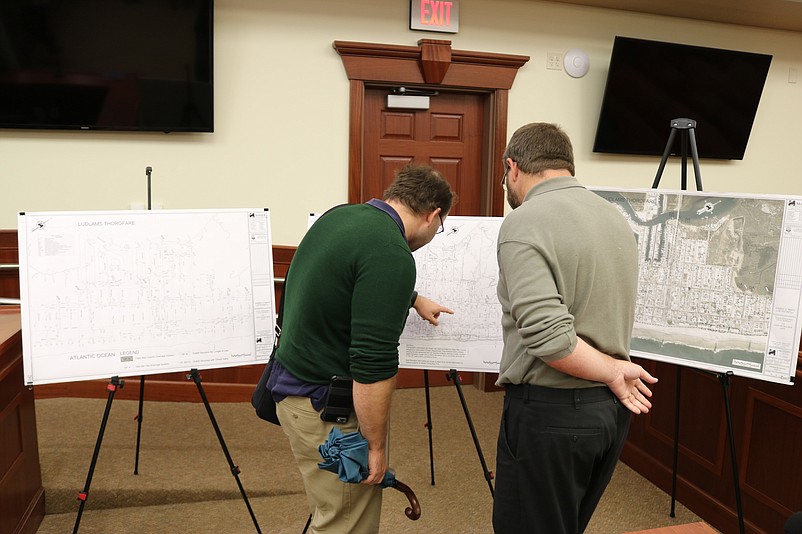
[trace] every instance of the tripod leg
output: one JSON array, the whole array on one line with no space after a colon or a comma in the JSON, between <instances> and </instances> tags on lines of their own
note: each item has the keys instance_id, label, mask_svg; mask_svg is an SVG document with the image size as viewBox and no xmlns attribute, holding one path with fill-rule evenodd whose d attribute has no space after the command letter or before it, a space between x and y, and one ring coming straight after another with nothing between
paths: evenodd
<instances>
[{"instance_id":1,"label":"tripod leg","mask_svg":"<svg viewBox=\"0 0 802 534\"><path fill-rule=\"evenodd\" d=\"M427 421L426 425L428 430L429 450L431 478L431 485L435 485L435 476L433 454L432 424L431 413L430 393L429 384L428 370L424 369L424 375L425 395L426 407Z\"/></svg>"},{"instance_id":2,"label":"tripod leg","mask_svg":"<svg viewBox=\"0 0 802 534\"><path fill-rule=\"evenodd\" d=\"M683 191L687 190L687 171L688 131L690 130L684 129L681 133L681 188Z\"/></svg>"},{"instance_id":3,"label":"tripod leg","mask_svg":"<svg viewBox=\"0 0 802 534\"><path fill-rule=\"evenodd\" d=\"M722 384L725 410L730 450L736 501L740 534L744 534L745 530L740 488L738 468L736 454L734 432L733 433L731 410L729 398L729 388L733 374L731 370L727 372L719 374L719 378Z\"/></svg>"},{"instance_id":4,"label":"tripod leg","mask_svg":"<svg viewBox=\"0 0 802 534\"><path fill-rule=\"evenodd\" d=\"M688 132L690 143L691 154L694 168L694 172L696 184L697 191L703 191L702 185L697 147L694 130L692 127Z\"/></svg>"},{"instance_id":5,"label":"tripod leg","mask_svg":"<svg viewBox=\"0 0 802 534\"><path fill-rule=\"evenodd\" d=\"M452 369L447 375L448 379L453 381L457 391L474 443L484 473L484 477L487 482L491 495L494 499L494 490L492 482L493 474L488 469L478 439L461 387L461 380L456 370Z\"/></svg>"},{"instance_id":6,"label":"tripod leg","mask_svg":"<svg viewBox=\"0 0 802 534\"><path fill-rule=\"evenodd\" d=\"M140 384L138 408L138 413L136 417L137 423L137 432L135 456L135 462L134 475L138 475L139 458L141 438L141 432L143 416L143 403L144 397L145 375L140 375Z\"/></svg>"},{"instance_id":7,"label":"tripod leg","mask_svg":"<svg viewBox=\"0 0 802 534\"><path fill-rule=\"evenodd\" d=\"M123 387L124 382L115 376L107 386L108 394L107 402L91 462L86 481L83 490L78 496L80 503L78 512L74 526L73 534L77 534L82 515L88 495L94 470L96 465L102 441L114 396L118 387Z\"/></svg>"},{"instance_id":8,"label":"tripod leg","mask_svg":"<svg viewBox=\"0 0 802 534\"><path fill-rule=\"evenodd\" d=\"M679 440L680 402L681 380L681 366L677 366L676 379L675 419L674 426L674 437L673 460L672 478L671 501L671 506L670 517L675 518L675 513L676 493L677 475Z\"/></svg>"},{"instance_id":9,"label":"tripod leg","mask_svg":"<svg viewBox=\"0 0 802 534\"><path fill-rule=\"evenodd\" d=\"M197 369L192 369L187 378L191 379L195 382L204 405L228 463L232 474L235 479L254 525L257 533L261 534L260 528L239 477L240 470L238 466L235 466L229 452L204 391L201 382L201 376Z\"/></svg>"},{"instance_id":10,"label":"tripod leg","mask_svg":"<svg viewBox=\"0 0 802 534\"><path fill-rule=\"evenodd\" d=\"M653 183L652 188L657 188L659 184L661 177L668 159L673 143L676 133L676 129L672 128L670 132L668 140L661 159L655 179Z\"/></svg>"}]
</instances>

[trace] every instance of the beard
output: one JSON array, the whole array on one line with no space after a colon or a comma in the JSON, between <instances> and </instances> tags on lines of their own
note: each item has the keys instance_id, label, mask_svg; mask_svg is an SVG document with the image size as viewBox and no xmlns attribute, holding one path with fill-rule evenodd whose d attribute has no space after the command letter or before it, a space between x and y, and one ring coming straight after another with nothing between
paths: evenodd
<instances>
[{"instance_id":1,"label":"beard","mask_svg":"<svg viewBox=\"0 0 802 534\"><path fill-rule=\"evenodd\" d=\"M511 188L507 187L506 198L509 205L513 210L517 208L522 204L521 199L517 197Z\"/></svg>"}]
</instances>

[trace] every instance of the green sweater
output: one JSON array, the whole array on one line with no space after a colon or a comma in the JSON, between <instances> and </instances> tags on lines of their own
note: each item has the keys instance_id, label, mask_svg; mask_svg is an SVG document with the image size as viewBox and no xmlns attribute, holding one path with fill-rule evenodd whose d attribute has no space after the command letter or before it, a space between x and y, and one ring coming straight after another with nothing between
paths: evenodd
<instances>
[{"instance_id":1,"label":"green sweater","mask_svg":"<svg viewBox=\"0 0 802 534\"><path fill-rule=\"evenodd\" d=\"M313 224L298 247L291 264L287 279L281 342L275 358L296 377L309 383L326 384L333 375L349 376L362 383L371 383L390 378L398 371L398 344L408 313L416 276L415 263L409 247L399 227L387 213L367 204L345 206L332 211Z\"/></svg>"}]
</instances>

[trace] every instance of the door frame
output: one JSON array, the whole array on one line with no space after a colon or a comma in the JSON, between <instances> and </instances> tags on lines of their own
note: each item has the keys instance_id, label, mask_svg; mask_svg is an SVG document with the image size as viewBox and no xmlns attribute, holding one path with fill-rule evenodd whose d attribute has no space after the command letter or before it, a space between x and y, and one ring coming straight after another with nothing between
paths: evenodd
<instances>
[{"instance_id":1,"label":"door frame","mask_svg":"<svg viewBox=\"0 0 802 534\"><path fill-rule=\"evenodd\" d=\"M495 178L502 176L503 168L501 160L506 144L507 132L508 94L518 70L529 60L529 56L489 53L485 52L453 50L449 40L420 39L417 46L334 41L333 47L341 57L350 85L349 155L348 170L349 184L348 203L358 203L362 201L364 105L366 87L401 84L422 85L457 92L486 94L486 110L483 137L486 141L483 149L482 164L483 174L481 198L482 216L504 216L504 195Z\"/></svg>"},{"instance_id":2,"label":"door frame","mask_svg":"<svg viewBox=\"0 0 802 534\"><path fill-rule=\"evenodd\" d=\"M401 85L425 86L429 88L459 93L485 94L484 106L485 114L484 120L480 214L486 216L504 216L504 194L500 184L503 168L502 158L507 139L508 94L519 69L530 60L529 56L502 54L473 51L452 50L450 40L420 39L417 46L409 46L341 41L334 41L333 47L341 57L350 84L348 188L348 202L354 204L363 202L363 167L364 155L363 136L365 121L364 108L366 87ZM484 391L495 390L495 378L485 373L477 373L473 380L474 386Z\"/></svg>"}]
</instances>

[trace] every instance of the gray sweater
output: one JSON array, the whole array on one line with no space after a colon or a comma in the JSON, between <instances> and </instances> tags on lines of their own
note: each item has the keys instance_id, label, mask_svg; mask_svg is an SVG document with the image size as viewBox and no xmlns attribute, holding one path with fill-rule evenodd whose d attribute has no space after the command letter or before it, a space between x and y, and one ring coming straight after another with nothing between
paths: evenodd
<instances>
[{"instance_id":1,"label":"gray sweater","mask_svg":"<svg viewBox=\"0 0 802 534\"><path fill-rule=\"evenodd\" d=\"M624 217L610 203L585 188L572 176L548 179L536 185L528 192L523 203L505 218L499 233L497 255L499 267L498 295L502 308L502 323L504 342L498 385L526 383L558 388L577 388L597 386L602 384L565 375L544 363L557 360L572 353L576 346L578 336L600 351L621 359L628 359L637 291L638 266L636 238Z\"/></svg>"}]
</instances>

